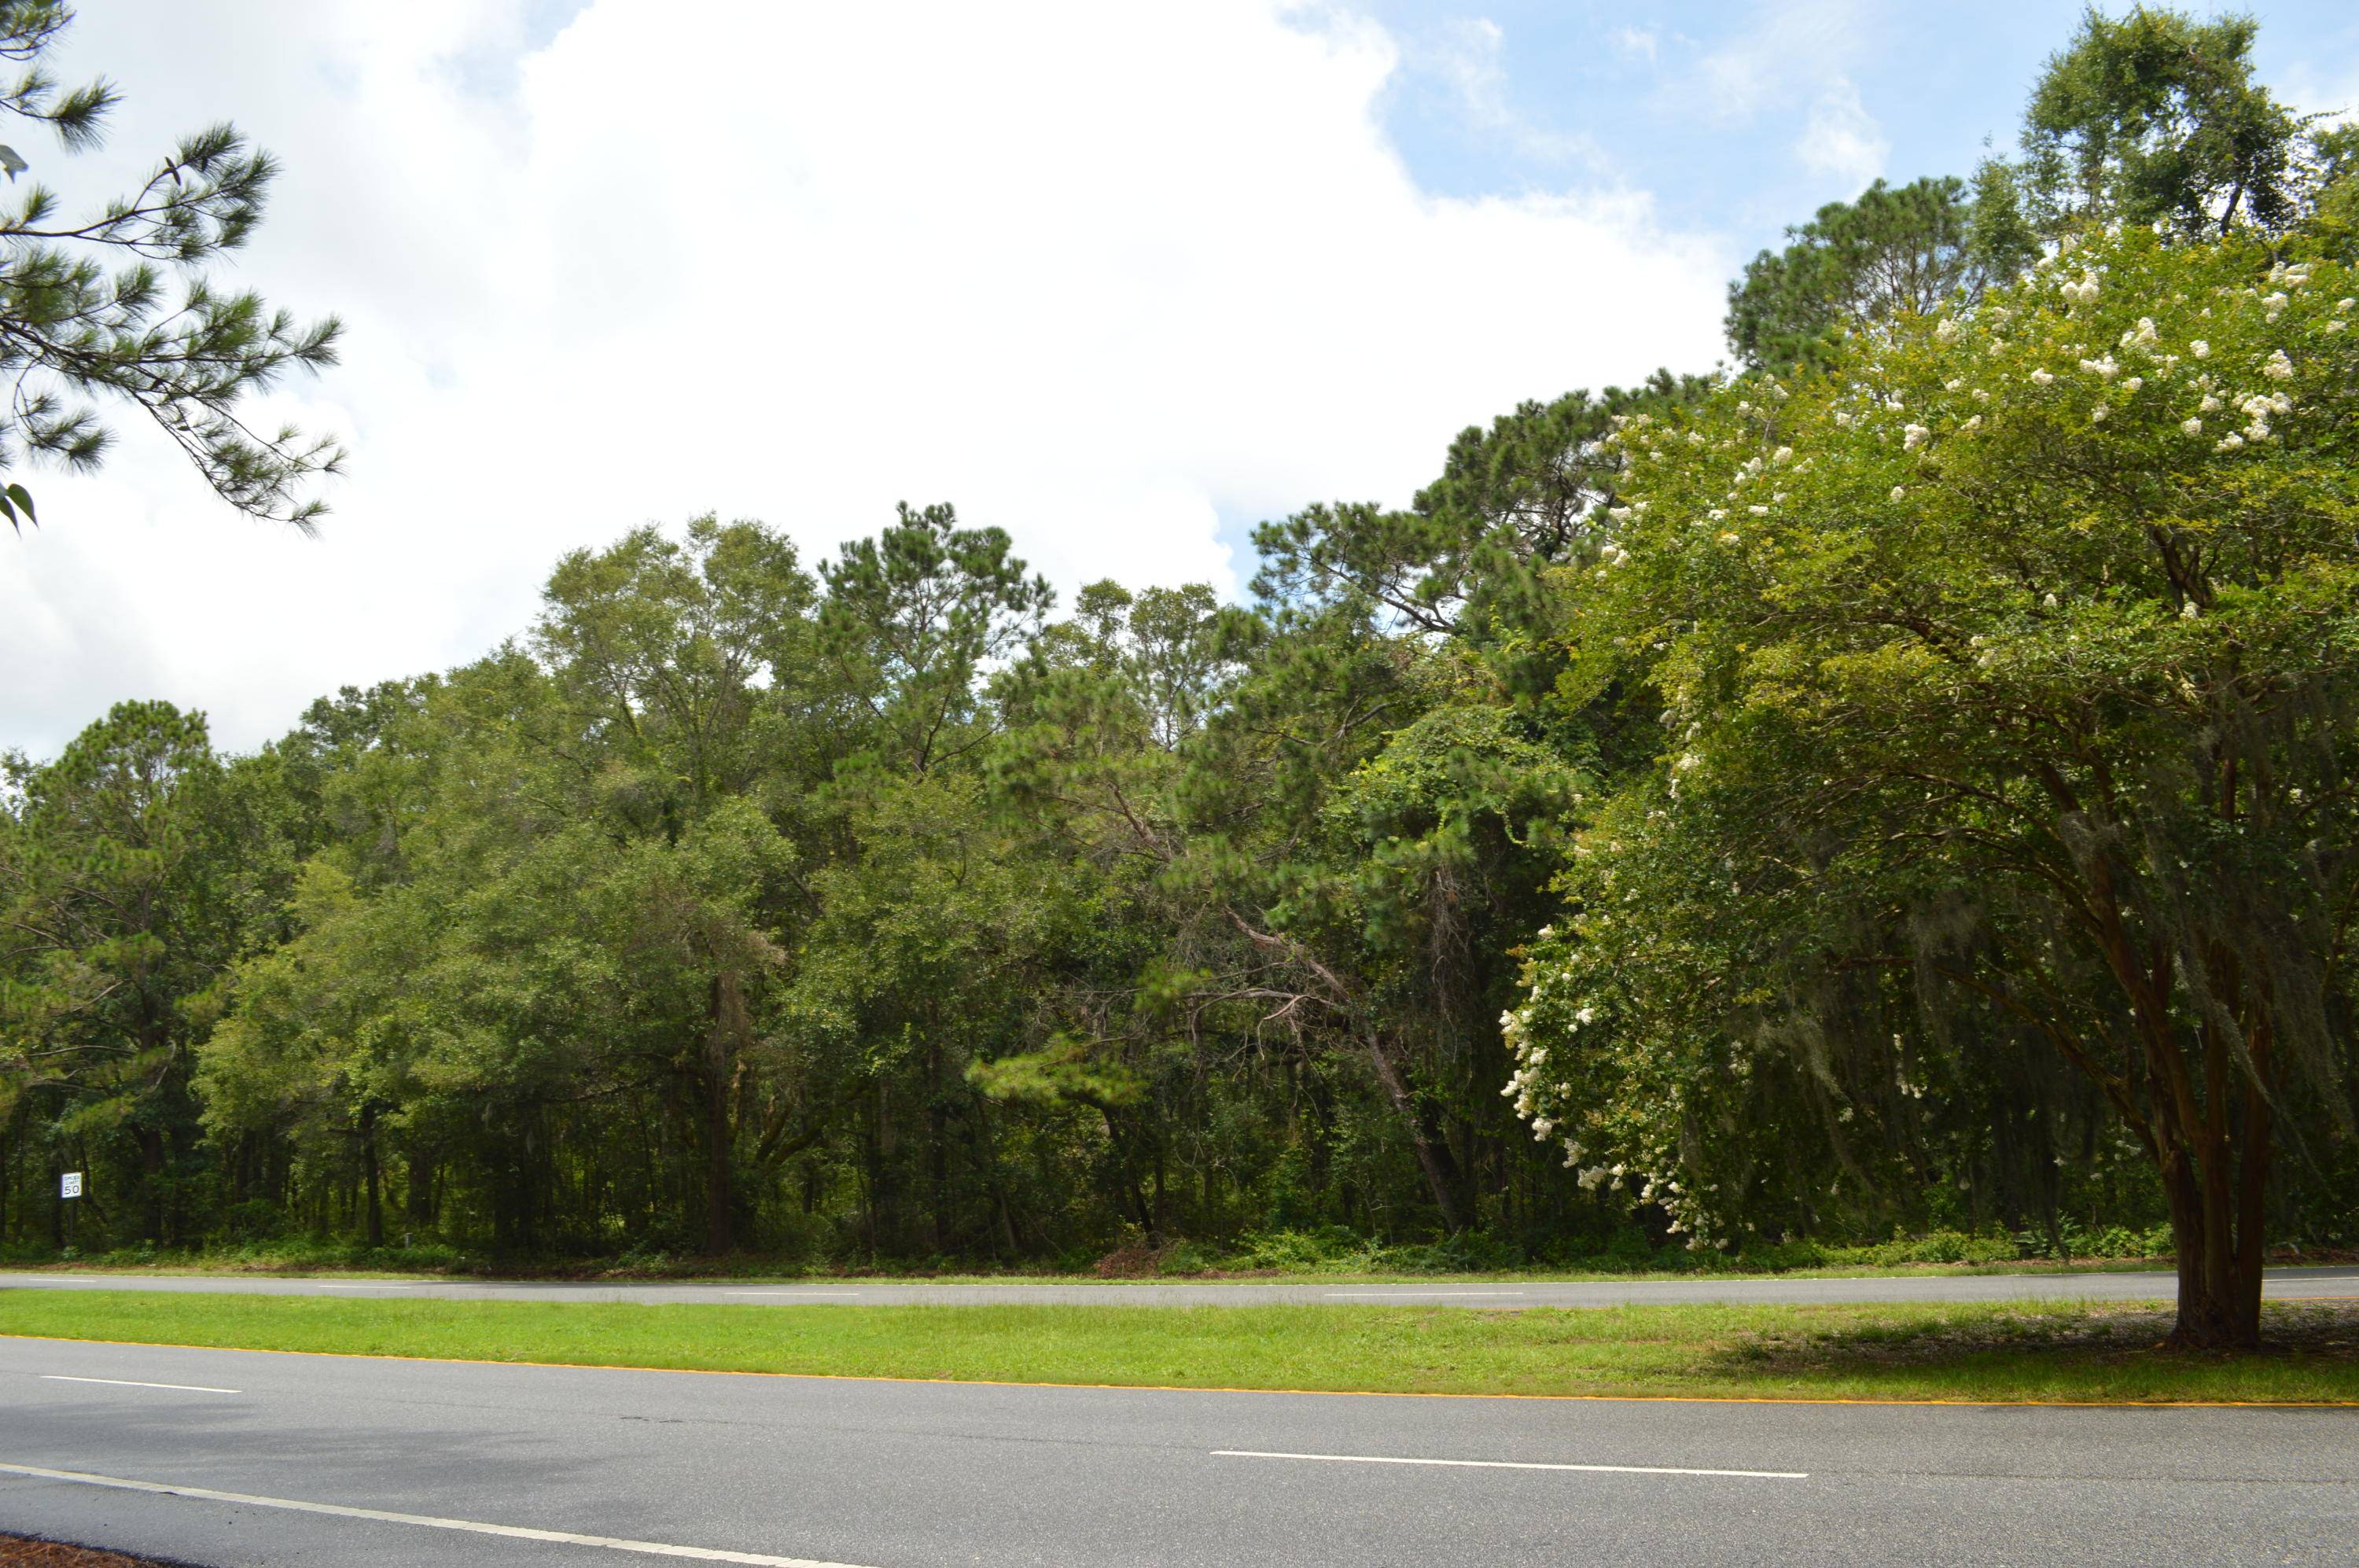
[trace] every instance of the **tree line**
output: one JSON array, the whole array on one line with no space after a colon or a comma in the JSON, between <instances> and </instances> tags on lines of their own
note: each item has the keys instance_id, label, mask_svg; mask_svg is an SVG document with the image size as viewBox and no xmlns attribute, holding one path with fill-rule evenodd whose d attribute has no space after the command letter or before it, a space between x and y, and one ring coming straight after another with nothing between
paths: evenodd
<instances>
[{"instance_id":1,"label":"tree line","mask_svg":"<svg viewBox=\"0 0 2359 1568\"><path fill-rule=\"evenodd\" d=\"M929 505L812 564L771 528L707 517L561 560L529 632L463 668L322 698L284 738L233 757L168 703L121 703L48 763L9 758L0 827L0 1246L38 1253L64 1244L58 1175L88 1169L84 1245L410 1236L531 1256L747 1251L821 1260L1032 1260L1321 1225L1443 1243L1466 1262L1994 1226L2053 1234L2069 1220L2172 1227L2190 1342L2252 1340L2266 1244L2351 1242L2359 1175L2351 1110L2359 626L2354 134L2296 116L2251 77L2252 23L2145 10L2086 19L2033 90L2017 157L1824 208L1731 286L1732 368L1530 403L1460 436L1408 507L1323 503L1258 528L1251 601L1094 583L1063 614L1004 533Z\"/></svg>"}]
</instances>

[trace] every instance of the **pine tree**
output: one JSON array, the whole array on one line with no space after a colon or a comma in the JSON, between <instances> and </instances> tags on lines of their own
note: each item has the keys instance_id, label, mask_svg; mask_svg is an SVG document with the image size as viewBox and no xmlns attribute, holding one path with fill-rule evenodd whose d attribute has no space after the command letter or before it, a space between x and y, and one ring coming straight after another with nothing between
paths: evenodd
<instances>
[{"instance_id":1,"label":"pine tree","mask_svg":"<svg viewBox=\"0 0 2359 1568\"><path fill-rule=\"evenodd\" d=\"M203 274L204 265L246 244L260 221L277 163L223 122L182 138L137 191L85 215L65 215L57 194L35 178L14 202L0 205L0 374L14 383L0 425L0 514L20 531L34 505L16 472L37 455L81 471L99 467L114 440L97 405L114 397L135 404L177 443L219 495L244 513L307 528L323 504L300 493L309 479L337 471L343 453L332 439L308 438L290 425L265 434L247 424L239 408L245 394L270 387L291 366L316 370L334 363L341 325L332 316L304 324L249 291L222 292ZM0 0L0 58L23 68L14 82L0 82L0 111L49 129L67 154L97 147L119 94L103 78L64 91L42 65L75 14L58 0ZM0 143L0 169L13 185L38 162Z\"/></svg>"}]
</instances>

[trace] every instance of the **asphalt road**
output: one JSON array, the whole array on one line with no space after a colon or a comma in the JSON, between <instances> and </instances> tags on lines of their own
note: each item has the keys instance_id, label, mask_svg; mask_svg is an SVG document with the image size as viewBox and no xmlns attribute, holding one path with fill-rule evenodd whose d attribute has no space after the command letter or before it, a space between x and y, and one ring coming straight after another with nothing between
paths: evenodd
<instances>
[{"instance_id":1,"label":"asphalt road","mask_svg":"<svg viewBox=\"0 0 2359 1568\"><path fill-rule=\"evenodd\" d=\"M1243 1305L1278 1302L1361 1302L1506 1308L1695 1302L1762 1303L2176 1299L2176 1276L2167 1272L1959 1275L1859 1278L1797 1277L1472 1283L1180 1282L1099 1283L868 1284L840 1280L824 1282L601 1283L345 1279L43 1272L0 1273L0 1289L97 1289L432 1299L789 1304L799 1301L845 1304L1093 1303L1146 1305ZM2359 1267L2270 1269L2263 1289L2272 1299L2359 1299Z\"/></svg>"},{"instance_id":2,"label":"asphalt road","mask_svg":"<svg viewBox=\"0 0 2359 1568\"><path fill-rule=\"evenodd\" d=\"M1027 1388L386 1361L24 1339L0 1341L0 1528L217 1565L611 1564L670 1558L884 1568L1060 1564L2071 1564L2350 1563L2359 1552L2359 1410L1897 1406L1420 1398Z\"/></svg>"}]
</instances>

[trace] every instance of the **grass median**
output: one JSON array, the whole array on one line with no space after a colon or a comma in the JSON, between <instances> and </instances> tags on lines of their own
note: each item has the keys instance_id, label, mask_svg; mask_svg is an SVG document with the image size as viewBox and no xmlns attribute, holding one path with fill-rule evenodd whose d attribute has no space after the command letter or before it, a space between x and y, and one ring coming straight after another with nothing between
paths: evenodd
<instances>
[{"instance_id":1,"label":"grass median","mask_svg":"<svg viewBox=\"0 0 2359 1568\"><path fill-rule=\"evenodd\" d=\"M723 1371L985 1381L1404 1393L1969 1400L2359 1402L2359 1302L2271 1304L2265 1318L2273 1347L2249 1356L2187 1355L2158 1350L2169 1314L2153 1303L1686 1305L1519 1310L1289 1305L1244 1307L715 1305L347 1300L44 1290L0 1292L0 1334L388 1356Z\"/></svg>"}]
</instances>

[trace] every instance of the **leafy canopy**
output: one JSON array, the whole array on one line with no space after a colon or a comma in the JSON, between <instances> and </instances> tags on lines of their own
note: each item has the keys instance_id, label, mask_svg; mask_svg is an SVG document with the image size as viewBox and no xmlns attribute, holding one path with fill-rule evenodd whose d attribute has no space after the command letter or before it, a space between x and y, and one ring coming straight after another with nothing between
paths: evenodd
<instances>
[{"instance_id":1,"label":"leafy canopy","mask_svg":"<svg viewBox=\"0 0 2359 1568\"><path fill-rule=\"evenodd\" d=\"M2182 1244L2257 1269L2256 1211L2273 1120L2295 1127L2304 1105L2346 1132L2354 1062L2342 948L2358 881L2359 505L2349 482L2359 403L2353 276L2338 265L2277 263L2254 243L2179 244L2136 227L2059 254L1974 310L1897 316L1878 336L1852 338L1825 377L1742 377L1698 408L1631 419L1612 442L1625 463L1623 535L1588 582L1582 658L1591 675L1636 670L1663 696L1667 752L1585 835L1567 883L1572 915L1534 950L1527 1001L1505 1020L1520 1063L1506 1093L1593 1181L1628 1174L1700 1237L1780 1217L1845 1173L1849 1125L1911 1116L1928 1074L1974 1031L2012 1030L2062 1055L2096 1087L2195 1223ZM1763 1141L1818 1124L1829 1149L1816 1181L1767 1180ZM1897 992L1863 978L1885 968L1909 982Z\"/></svg>"}]
</instances>

